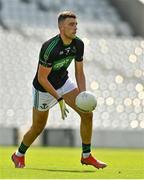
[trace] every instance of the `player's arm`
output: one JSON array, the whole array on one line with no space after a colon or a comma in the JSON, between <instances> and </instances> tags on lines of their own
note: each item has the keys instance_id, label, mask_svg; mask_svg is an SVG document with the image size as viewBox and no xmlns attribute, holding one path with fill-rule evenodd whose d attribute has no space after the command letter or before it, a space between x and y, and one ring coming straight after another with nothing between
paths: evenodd
<instances>
[{"instance_id":1,"label":"player's arm","mask_svg":"<svg viewBox=\"0 0 144 180\"><path fill-rule=\"evenodd\" d=\"M49 81L48 80L47 78L51 71L52 67L46 67L40 64L39 63L38 76L38 80L41 85L44 89L58 100L60 98L56 91Z\"/></svg>"},{"instance_id":2,"label":"player's arm","mask_svg":"<svg viewBox=\"0 0 144 180\"><path fill-rule=\"evenodd\" d=\"M75 61L75 75L77 84L80 92L87 90L86 89L86 83L85 76L83 68L83 61Z\"/></svg>"},{"instance_id":3,"label":"player's arm","mask_svg":"<svg viewBox=\"0 0 144 180\"><path fill-rule=\"evenodd\" d=\"M38 73L38 80L41 85L42 85L45 90L57 99L59 104L62 116L63 121L67 116L68 111L69 112L67 108L66 107L64 99L58 95L58 94L54 88L48 80L47 78L50 73L52 68L50 67L44 67L44 66L40 64L39 66Z\"/></svg>"},{"instance_id":4,"label":"player's arm","mask_svg":"<svg viewBox=\"0 0 144 180\"><path fill-rule=\"evenodd\" d=\"M83 64L83 59L84 49L84 45L83 41L78 38L76 38L76 46L77 52L76 50L75 65L75 74L76 80L79 90L79 92L85 91L86 89L86 83L84 71Z\"/></svg>"}]
</instances>

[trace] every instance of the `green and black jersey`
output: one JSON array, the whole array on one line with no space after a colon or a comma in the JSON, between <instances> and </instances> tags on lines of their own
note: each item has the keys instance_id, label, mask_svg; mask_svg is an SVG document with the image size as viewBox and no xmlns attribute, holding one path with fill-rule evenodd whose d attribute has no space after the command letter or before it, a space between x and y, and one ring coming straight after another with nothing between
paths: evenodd
<instances>
[{"instance_id":1,"label":"green and black jersey","mask_svg":"<svg viewBox=\"0 0 144 180\"><path fill-rule=\"evenodd\" d=\"M83 59L84 48L84 44L82 40L81 40L77 37L72 40L71 44L67 45L64 45L60 35L57 35L44 43L42 46L39 56L39 61L38 65L40 64L46 67L52 67L52 69L48 77L49 82L52 84L55 89L62 87L68 78L68 73L67 69L74 58L76 62L77 61L82 61ZM35 88L36 89L43 92L46 92L46 90L42 87L38 81L38 70L37 68L37 72L33 81L33 84Z\"/></svg>"}]
</instances>

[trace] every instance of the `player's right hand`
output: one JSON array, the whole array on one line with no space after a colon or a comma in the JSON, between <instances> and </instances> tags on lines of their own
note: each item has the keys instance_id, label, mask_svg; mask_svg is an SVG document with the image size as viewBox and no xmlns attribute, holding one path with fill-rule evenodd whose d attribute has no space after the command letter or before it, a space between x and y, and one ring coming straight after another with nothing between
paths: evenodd
<instances>
[{"instance_id":1,"label":"player's right hand","mask_svg":"<svg viewBox=\"0 0 144 180\"><path fill-rule=\"evenodd\" d=\"M62 97L58 99L58 102L60 107L62 118L64 121L67 116L67 113L69 113L68 108L67 110L66 105L64 99Z\"/></svg>"}]
</instances>

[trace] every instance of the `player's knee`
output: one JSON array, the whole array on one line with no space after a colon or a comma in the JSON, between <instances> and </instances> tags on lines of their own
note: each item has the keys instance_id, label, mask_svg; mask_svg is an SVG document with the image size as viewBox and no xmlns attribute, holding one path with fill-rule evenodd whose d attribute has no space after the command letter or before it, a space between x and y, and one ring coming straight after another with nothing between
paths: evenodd
<instances>
[{"instance_id":1,"label":"player's knee","mask_svg":"<svg viewBox=\"0 0 144 180\"><path fill-rule=\"evenodd\" d=\"M93 116L93 112L88 112L90 113L81 113L80 115L82 119L85 119L92 120Z\"/></svg>"}]
</instances>

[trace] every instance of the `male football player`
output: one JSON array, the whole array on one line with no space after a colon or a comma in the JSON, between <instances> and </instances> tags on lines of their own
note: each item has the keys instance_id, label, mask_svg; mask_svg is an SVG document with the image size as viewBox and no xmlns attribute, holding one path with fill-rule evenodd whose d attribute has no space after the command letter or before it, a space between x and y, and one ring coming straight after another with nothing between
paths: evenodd
<instances>
[{"instance_id":1,"label":"male football player","mask_svg":"<svg viewBox=\"0 0 144 180\"><path fill-rule=\"evenodd\" d=\"M42 45L41 50L39 55L39 59L37 71L33 81L33 119L31 128L27 132L24 136L22 141L19 147L16 152L12 156L12 160L16 168L21 168L25 167L25 154L27 150L43 130L45 127L48 118L49 110L57 103L59 103L62 119L66 119L68 111L66 104L70 106L73 109L79 114L81 119L80 124L80 132L82 144L81 164L91 165L97 168L103 168L107 166L105 163L98 160L93 157L91 153L91 144L92 128L92 124L93 114L91 113L80 112L77 108L75 104L75 100L77 95L81 92L86 90L85 77L83 67L83 61L84 45L83 41L76 36L77 26L77 20L76 16L73 12L69 11L64 11L59 14L58 19L58 25L60 33L47 41ZM67 69L73 60L75 61L75 76L77 84L74 84L70 78Z\"/></svg>"}]
</instances>

